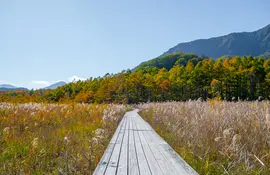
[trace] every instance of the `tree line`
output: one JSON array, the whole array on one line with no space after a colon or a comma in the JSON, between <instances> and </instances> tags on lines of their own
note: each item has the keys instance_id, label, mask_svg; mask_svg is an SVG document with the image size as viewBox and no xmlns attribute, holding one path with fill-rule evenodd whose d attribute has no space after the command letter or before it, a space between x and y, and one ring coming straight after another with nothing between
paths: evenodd
<instances>
[{"instance_id":1,"label":"tree line","mask_svg":"<svg viewBox=\"0 0 270 175\"><path fill-rule=\"evenodd\" d=\"M153 66L144 66L136 68L134 71L126 70L116 74L106 74L105 76L96 78L89 78L88 80L69 83L54 90L41 90L2 92L0 94L0 101L31 102L72 102L95 103L133 103L157 101L183 101L191 99L196 99L200 98L205 100L209 98L219 98L225 100L245 100L270 99L270 59L256 58L251 56L245 57L234 56L230 58L226 57L222 57L216 60L209 58L189 58L184 61L184 64L179 64L179 60L175 59L173 65L170 61L171 67L161 68ZM172 54L170 58L176 55Z\"/></svg>"}]
</instances>

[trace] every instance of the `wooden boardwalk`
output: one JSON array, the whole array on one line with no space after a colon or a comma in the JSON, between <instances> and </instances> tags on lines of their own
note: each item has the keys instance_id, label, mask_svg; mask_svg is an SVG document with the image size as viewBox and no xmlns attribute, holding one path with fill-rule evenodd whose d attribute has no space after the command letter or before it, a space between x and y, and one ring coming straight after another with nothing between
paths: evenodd
<instances>
[{"instance_id":1,"label":"wooden boardwalk","mask_svg":"<svg viewBox=\"0 0 270 175\"><path fill-rule=\"evenodd\" d=\"M164 174L169 175L182 175L197 174L165 141L155 132L151 126L140 117L136 110L134 110L125 114L107 148L94 173L96 175L138 175L148 175L152 174L155 175L160 175Z\"/></svg>"}]
</instances>

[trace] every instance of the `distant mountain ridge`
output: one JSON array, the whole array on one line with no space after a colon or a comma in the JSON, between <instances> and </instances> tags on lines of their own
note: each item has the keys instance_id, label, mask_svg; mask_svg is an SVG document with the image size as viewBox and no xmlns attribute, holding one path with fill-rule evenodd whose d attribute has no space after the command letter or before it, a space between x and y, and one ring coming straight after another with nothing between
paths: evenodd
<instances>
[{"instance_id":1,"label":"distant mountain ridge","mask_svg":"<svg viewBox=\"0 0 270 175\"><path fill-rule=\"evenodd\" d=\"M58 82L44 88L45 89L55 89L61 86L67 85L65 84L67 83L63 81L59 81L61 82Z\"/></svg>"},{"instance_id":2,"label":"distant mountain ridge","mask_svg":"<svg viewBox=\"0 0 270 175\"><path fill-rule=\"evenodd\" d=\"M0 92L2 91L3 93L3 91L7 92L7 91L22 90L26 90L24 91L30 90L24 87L17 87L13 85L7 84L0 84ZM58 87L66 85L66 82L62 81L55 83L50 85L50 86L45 87L42 89L51 90L58 88Z\"/></svg>"},{"instance_id":3,"label":"distant mountain ridge","mask_svg":"<svg viewBox=\"0 0 270 175\"><path fill-rule=\"evenodd\" d=\"M0 87L1 88L13 89L18 88L16 86L8 84L1 84Z\"/></svg>"},{"instance_id":4,"label":"distant mountain ridge","mask_svg":"<svg viewBox=\"0 0 270 175\"><path fill-rule=\"evenodd\" d=\"M21 87L17 87L13 85L7 84L1 84L0 87L0 91L6 91L21 90L29 90L27 88Z\"/></svg>"},{"instance_id":5,"label":"distant mountain ridge","mask_svg":"<svg viewBox=\"0 0 270 175\"><path fill-rule=\"evenodd\" d=\"M238 56L245 56L249 55L256 56L263 55L268 52L270 52L270 24L265 27L256 31L252 32L248 32L232 33L227 35L205 39L194 40L194 41L184 43L180 43L167 51L160 56L163 56L179 52L188 52L203 56L204 55L215 59L225 55Z\"/></svg>"}]
</instances>

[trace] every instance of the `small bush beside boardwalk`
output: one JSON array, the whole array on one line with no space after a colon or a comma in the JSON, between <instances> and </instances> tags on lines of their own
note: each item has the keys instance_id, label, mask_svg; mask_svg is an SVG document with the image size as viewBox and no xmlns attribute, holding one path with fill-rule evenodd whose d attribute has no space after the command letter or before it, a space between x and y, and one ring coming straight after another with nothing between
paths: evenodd
<instances>
[{"instance_id":1,"label":"small bush beside boardwalk","mask_svg":"<svg viewBox=\"0 0 270 175\"><path fill-rule=\"evenodd\" d=\"M200 174L270 174L270 101L257 102L259 101L249 102L242 101L234 102L230 102L215 100L211 100L204 102L199 100L195 101L156 103L142 104L138 106L141 110L140 114L186 161Z\"/></svg>"}]
</instances>

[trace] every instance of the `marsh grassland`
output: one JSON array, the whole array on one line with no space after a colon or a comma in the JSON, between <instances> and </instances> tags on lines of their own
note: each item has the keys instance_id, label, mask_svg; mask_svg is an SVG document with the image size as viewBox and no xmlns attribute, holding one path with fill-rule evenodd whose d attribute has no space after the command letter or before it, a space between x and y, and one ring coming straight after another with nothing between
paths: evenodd
<instances>
[{"instance_id":1,"label":"marsh grassland","mask_svg":"<svg viewBox=\"0 0 270 175\"><path fill-rule=\"evenodd\" d=\"M124 114L127 108L123 105L110 105L102 104L96 105L72 104L68 105L62 104L18 104L0 103L0 174L91 174L102 156L104 151L120 120Z\"/></svg>"},{"instance_id":2,"label":"marsh grassland","mask_svg":"<svg viewBox=\"0 0 270 175\"><path fill-rule=\"evenodd\" d=\"M211 100L207 102L196 101L156 103L144 104L138 106L141 110L141 114L152 126L199 174L266 174L270 174L270 105L269 101L263 102L245 102L241 101L237 102L228 102L215 100Z\"/></svg>"},{"instance_id":3,"label":"marsh grassland","mask_svg":"<svg viewBox=\"0 0 270 175\"><path fill-rule=\"evenodd\" d=\"M130 106L120 105L96 104L22 104L0 103L0 174L91 174L97 165L118 125L125 112L130 110ZM198 101L154 103L142 104L133 107L141 109L140 114L199 174L270 174L270 101L260 102L256 101L252 102L241 101L237 102L230 102L215 100L204 102Z\"/></svg>"}]
</instances>

